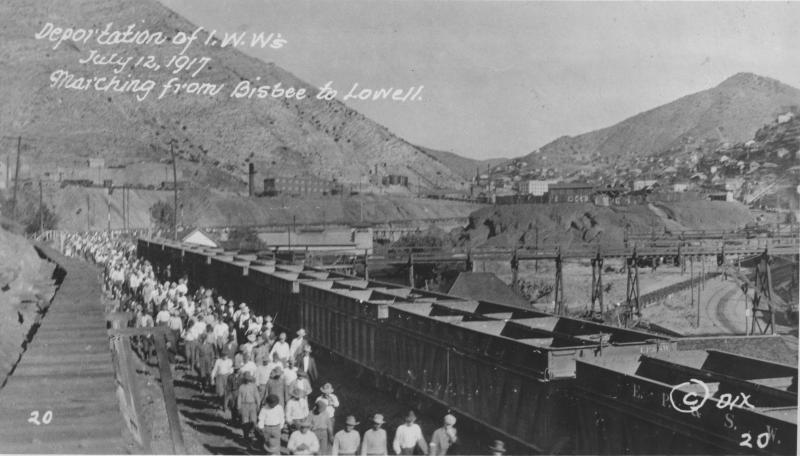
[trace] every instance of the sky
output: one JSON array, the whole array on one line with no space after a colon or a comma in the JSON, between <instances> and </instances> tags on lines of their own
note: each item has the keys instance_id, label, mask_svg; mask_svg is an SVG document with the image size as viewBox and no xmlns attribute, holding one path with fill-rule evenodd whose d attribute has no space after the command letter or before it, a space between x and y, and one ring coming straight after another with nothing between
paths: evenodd
<instances>
[{"instance_id":1,"label":"sky","mask_svg":"<svg viewBox=\"0 0 800 456\"><path fill-rule=\"evenodd\" d=\"M341 97L356 83L365 88L403 88L424 86L419 100L402 102L347 100L349 105L411 143L478 159L522 156L563 135L575 135L611 125L643 111L714 86L738 72L753 72L800 88L800 3L617 3L373 0L160 0L165 5L200 26L220 31L280 33L287 42L282 49L239 48L259 59L276 64L317 87L331 81Z\"/></svg>"}]
</instances>

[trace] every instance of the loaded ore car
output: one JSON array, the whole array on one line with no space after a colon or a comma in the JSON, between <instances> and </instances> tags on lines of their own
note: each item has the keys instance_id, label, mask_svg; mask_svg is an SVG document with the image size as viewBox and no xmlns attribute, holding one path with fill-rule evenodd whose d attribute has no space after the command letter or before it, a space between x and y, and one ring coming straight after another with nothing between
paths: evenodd
<instances>
[{"instance_id":1,"label":"loaded ore car","mask_svg":"<svg viewBox=\"0 0 800 456\"><path fill-rule=\"evenodd\" d=\"M797 400L797 368L709 350L677 351L679 341L664 336L520 308L500 303L470 299L353 277L300 265L281 265L266 257L161 240L138 240L138 254L152 263L157 271L170 267L174 274L190 276L190 283L213 287L230 299L247 302L257 313L274 315L277 329L292 330L303 327L319 350L350 366L363 379L382 389L406 392L422 403L453 411L465 425L478 426L506 440L514 453L650 454L659 453L729 454L742 451L741 442L728 425L728 419L748 429L767 446L754 451L796 454L795 440ZM734 410L731 416L709 409L696 413L700 418L664 406L663 396L692 378L704 380L717 395L739 390L754 397L753 410ZM714 346L715 341L704 337L697 345ZM680 398L692 391L679 389L675 397ZM775 431L765 443L767 428Z\"/></svg>"}]
</instances>

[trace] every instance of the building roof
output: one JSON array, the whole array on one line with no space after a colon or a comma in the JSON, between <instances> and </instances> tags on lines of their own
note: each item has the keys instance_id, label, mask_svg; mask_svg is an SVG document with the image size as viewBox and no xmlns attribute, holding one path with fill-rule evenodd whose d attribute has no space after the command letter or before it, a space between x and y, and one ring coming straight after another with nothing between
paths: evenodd
<instances>
[{"instance_id":1,"label":"building roof","mask_svg":"<svg viewBox=\"0 0 800 456\"><path fill-rule=\"evenodd\" d=\"M494 273L474 272L461 272L448 292L450 294L468 299L483 301L489 301L513 306L523 308L530 309L530 305L525 299L518 295L507 285L497 277Z\"/></svg>"},{"instance_id":2,"label":"building roof","mask_svg":"<svg viewBox=\"0 0 800 456\"><path fill-rule=\"evenodd\" d=\"M179 233L179 237L183 243L198 245L209 247L219 247L219 242L213 239L210 235L199 229L193 229L191 230L187 230L181 233Z\"/></svg>"},{"instance_id":3,"label":"building roof","mask_svg":"<svg viewBox=\"0 0 800 456\"><path fill-rule=\"evenodd\" d=\"M588 189L595 188L593 184L578 182L573 182L569 183L556 183L549 186L550 189L583 189L590 188Z\"/></svg>"}]
</instances>

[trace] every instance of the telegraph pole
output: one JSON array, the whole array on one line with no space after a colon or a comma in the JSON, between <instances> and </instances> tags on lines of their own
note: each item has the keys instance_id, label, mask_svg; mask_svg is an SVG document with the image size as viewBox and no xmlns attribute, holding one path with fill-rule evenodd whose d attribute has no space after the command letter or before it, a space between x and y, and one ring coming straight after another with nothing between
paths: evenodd
<instances>
[{"instance_id":1,"label":"telegraph pole","mask_svg":"<svg viewBox=\"0 0 800 456\"><path fill-rule=\"evenodd\" d=\"M127 231L127 227L126 198L126 188L124 185L122 188L122 223L123 231Z\"/></svg>"},{"instance_id":2,"label":"telegraph pole","mask_svg":"<svg viewBox=\"0 0 800 456\"><path fill-rule=\"evenodd\" d=\"M176 160L174 150L174 138L170 143L170 150L172 158L173 172L174 199L173 216L173 239L177 241L178 223L177 215L178 197L177 177Z\"/></svg>"},{"instance_id":3,"label":"telegraph pole","mask_svg":"<svg viewBox=\"0 0 800 456\"><path fill-rule=\"evenodd\" d=\"M18 180L20 163L21 145L21 141L22 137L20 135L18 138L18 143L16 160L16 164L14 182L13 196L12 205L12 214L15 221L17 217L17 202Z\"/></svg>"},{"instance_id":4,"label":"telegraph pole","mask_svg":"<svg viewBox=\"0 0 800 456\"><path fill-rule=\"evenodd\" d=\"M43 181L39 180L39 231L41 234L44 230L43 215L43 191L42 182Z\"/></svg>"}]
</instances>

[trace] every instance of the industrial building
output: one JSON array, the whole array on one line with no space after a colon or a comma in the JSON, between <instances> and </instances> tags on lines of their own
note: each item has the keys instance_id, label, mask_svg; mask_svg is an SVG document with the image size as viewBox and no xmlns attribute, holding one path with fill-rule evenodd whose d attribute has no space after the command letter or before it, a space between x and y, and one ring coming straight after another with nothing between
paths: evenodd
<instances>
[{"instance_id":1,"label":"industrial building","mask_svg":"<svg viewBox=\"0 0 800 456\"><path fill-rule=\"evenodd\" d=\"M548 189L549 201L551 203L589 203L595 191L594 186L588 183L575 182L573 183L567 183L551 184Z\"/></svg>"},{"instance_id":2,"label":"industrial building","mask_svg":"<svg viewBox=\"0 0 800 456\"><path fill-rule=\"evenodd\" d=\"M330 181L311 176L303 176L299 177L274 177L264 179L264 194L276 194L280 193L294 195L321 195L335 193L337 186L335 182Z\"/></svg>"}]
</instances>

